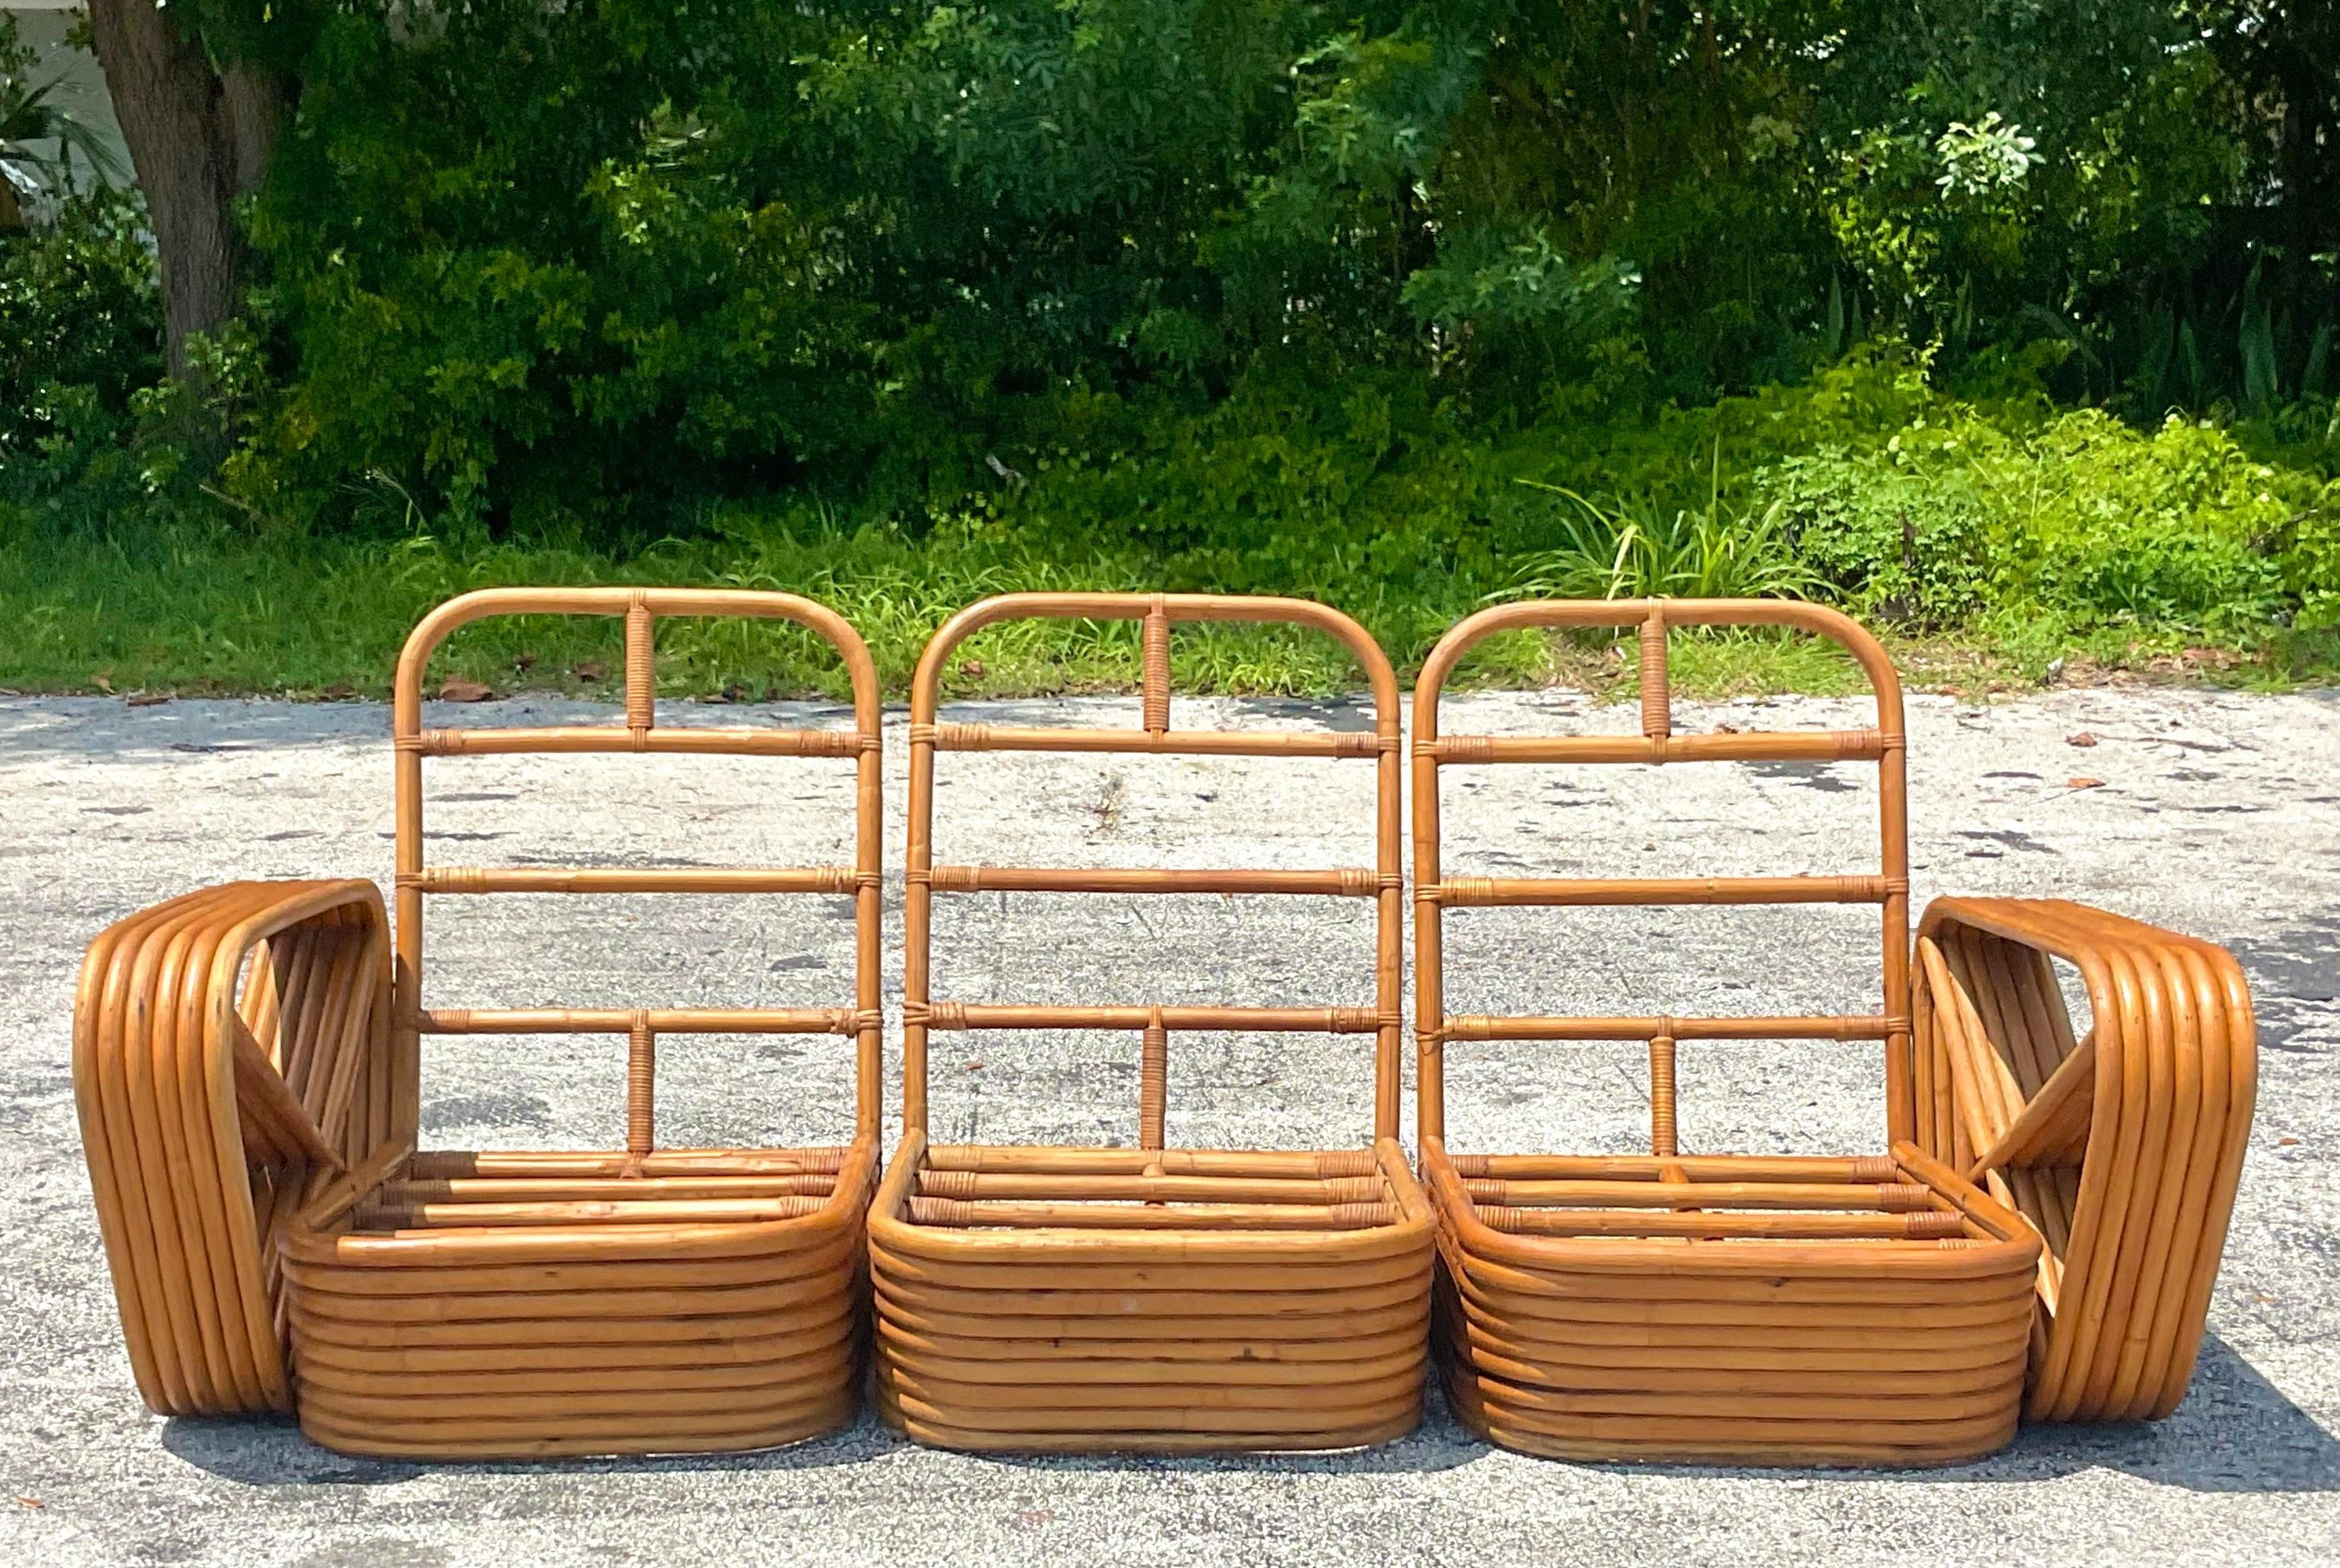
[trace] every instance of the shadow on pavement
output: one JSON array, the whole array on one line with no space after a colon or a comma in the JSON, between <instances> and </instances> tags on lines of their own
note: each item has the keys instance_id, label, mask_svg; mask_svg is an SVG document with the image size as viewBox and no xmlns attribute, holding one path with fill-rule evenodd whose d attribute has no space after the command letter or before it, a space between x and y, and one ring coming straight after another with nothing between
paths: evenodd
<instances>
[{"instance_id":1,"label":"shadow on pavement","mask_svg":"<svg viewBox=\"0 0 2340 1568\"><path fill-rule=\"evenodd\" d=\"M1825 1478L1862 1478L1938 1484L2037 1482L2097 1469L2120 1472L2148 1482L2203 1494L2295 1494L2340 1492L2340 1442L2287 1398L2214 1333L2205 1336L2186 1399L2169 1419L2157 1423L2023 1426L2008 1448L1972 1464L1931 1469L1826 1472ZM1778 1471L1734 1470L1711 1472L1751 1478L1781 1474Z\"/></svg>"},{"instance_id":2,"label":"shadow on pavement","mask_svg":"<svg viewBox=\"0 0 2340 1568\"><path fill-rule=\"evenodd\" d=\"M2340 1491L2340 1443L2273 1386L2221 1339L2206 1337L2187 1400L2168 1422L2104 1426L2027 1426L2008 1448L1983 1461L1948 1468L1807 1472L1723 1467L1590 1466L1605 1470L1742 1478L2018 1484L2104 1468L2197 1493L2289 1494ZM289 1420L174 1418L164 1424L162 1444L174 1456L223 1480L253 1486L385 1484L435 1473L579 1476L596 1474L786 1473L865 1463L915 1448L866 1411L852 1425L830 1436L755 1454L451 1464L355 1458L336 1455L308 1441ZM960 1461L1038 1470L1134 1472L1398 1474L1449 1470L1498 1455L1453 1420L1433 1386L1423 1426L1403 1438L1369 1449L1327 1454L1171 1457L981 1455Z\"/></svg>"}]
</instances>

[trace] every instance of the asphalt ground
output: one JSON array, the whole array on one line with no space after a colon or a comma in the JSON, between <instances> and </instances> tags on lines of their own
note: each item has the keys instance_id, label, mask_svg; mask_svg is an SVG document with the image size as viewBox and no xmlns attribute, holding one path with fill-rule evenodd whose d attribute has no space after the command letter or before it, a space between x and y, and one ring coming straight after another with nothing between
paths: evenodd
<instances>
[{"instance_id":1,"label":"asphalt ground","mask_svg":"<svg viewBox=\"0 0 2340 1568\"><path fill-rule=\"evenodd\" d=\"M755 1456L475 1467L356 1461L313 1447L282 1422L154 1418L132 1389L79 1151L67 1062L72 987L81 947L107 922L201 883L249 876L389 875L392 819L386 710L373 705L0 699L0 1551L10 1563L360 1565L864 1563L2312 1563L2340 1552L2340 696L2088 689L1978 705L1912 698L1913 879L1919 902L1947 892L2077 897L2233 945L2251 975L2263 1027L2260 1112L2199 1367L2178 1415L2157 1425L2031 1430L1988 1461L1920 1474L1658 1469L1554 1464L1472 1441L1437 1405L1412 1437L1360 1454L1174 1461L977 1458L917 1449L867 1416L838 1436ZM975 754L944 760L937 858L1004 864L1370 865L1370 768L1363 764ZM850 902L823 898L508 897L433 901L426 998L432 1005L845 1004L851 993ZM937 996L962 1001L1370 1002L1370 909L1359 900L980 896L948 899L937 922ZM1720 874L1873 868L1874 770L1846 765L1471 770L1448 792L1448 872L1489 874ZM431 858L451 863L842 863L849 859L849 769L838 762L576 757L467 759L430 764ZM1873 912L1472 910L1449 917L1449 1004L1455 1011L1800 1012L1878 1005ZM1349 1147L1369 1130L1370 1040L1288 1036L1173 1040L1170 1141L1224 1147ZM1130 1141L1135 1138L1135 1041L1096 1035L939 1036L934 1096L938 1140ZM622 1129L622 1054L600 1039L429 1041L421 1119L434 1147L610 1147ZM1684 1149L1874 1152L1884 1136L1874 1047L1720 1044L1682 1049ZM1452 1050L1451 1146L1630 1151L1647 1129L1642 1065L1633 1047L1505 1045ZM852 1101L846 1042L808 1039L668 1040L659 1063L662 1141L792 1144L843 1138ZM1634 714L1562 693L1458 698L1449 731L1633 730ZM1866 704L1785 698L1680 707L1682 727L1852 727ZM1198 700L1178 725L1369 725L1354 705ZM973 705L958 717L1134 725L1134 701ZM515 699L462 711L464 725L608 717L567 701ZM889 715L887 906L897 910L905 747ZM803 707L668 713L667 722L804 723ZM898 1022L898 931L888 920L888 1021Z\"/></svg>"}]
</instances>

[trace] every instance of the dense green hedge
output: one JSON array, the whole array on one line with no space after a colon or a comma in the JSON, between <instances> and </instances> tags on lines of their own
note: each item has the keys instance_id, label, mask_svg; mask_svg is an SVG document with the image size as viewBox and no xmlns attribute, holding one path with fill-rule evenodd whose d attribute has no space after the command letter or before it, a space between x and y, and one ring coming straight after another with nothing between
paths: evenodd
<instances>
[{"instance_id":1,"label":"dense green hedge","mask_svg":"<svg viewBox=\"0 0 2340 1568\"><path fill-rule=\"evenodd\" d=\"M2176 418L2142 431L2094 410L2057 411L2038 399L1984 405L1934 390L1910 358L1865 354L1796 385L1613 427L1557 422L1493 438L1459 429L1442 407L1372 386L1249 385L1206 416L1161 422L1150 440L1105 460L1068 445L988 498L910 533L883 519L800 503L717 507L695 533L617 557L579 539L492 541L435 533L418 509L372 538L245 528L222 509L103 536L63 533L0 508L0 670L15 685L84 689L99 673L118 688L380 690L404 628L436 599L472 586L533 581L722 582L814 593L851 615L898 687L930 629L959 604L1012 587L1186 588L1309 593L1355 612L1403 666L1417 663L1443 627L1491 598L1524 595L1803 593L1846 605L1898 637L1943 640L1991 656L2018 679L2075 650L2117 664L2206 643L2262 656L2257 667L2304 675L2340 666L2340 448L2328 405L2236 427ZM1028 633L978 653L968 690L1058 690L1126 680L1133 654L1120 630ZM814 650L730 629L678 646L669 670L679 690L782 692L833 686ZM1337 656L1304 640L1269 635L1184 646L1181 680L1206 689L1318 690L1347 680ZM593 657L590 631L537 626L478 639L461 668L508 685L523 653L541 681ZM1550 650L1528 642L1492 647L1482 674L1526 680L1547 672ZM1790 660L1760 677L1768 684L1829 684L1827 669Z\"/></svg>"}]
</instances>

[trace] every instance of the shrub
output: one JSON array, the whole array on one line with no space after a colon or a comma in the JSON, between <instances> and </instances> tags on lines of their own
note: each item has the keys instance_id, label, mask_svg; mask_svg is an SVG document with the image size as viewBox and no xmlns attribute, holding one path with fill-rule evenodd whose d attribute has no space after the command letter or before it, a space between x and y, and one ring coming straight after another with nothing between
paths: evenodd
<instances>
[{"instance_id":1,"label":"shrub","mask_svg":"<svg viewBox=\"0 0 2340 1568\"><path fill-rule=\"evenodd\" d=\"M12 489L26 484L33 471L78 473L79 459L114 438L129 422L133 394L160 380L163 369L161 308L154 261L143 238L144 210L133 196L104 190L64 201L53 224L0 235L0 468Z\"/></svg>"},{"instance_id":2,"label":"shrub","mask_svg":"<svg viewBox=\"0 0 2340 1568\"><path fill-rule=\"evenodd\" d=\"M1881 445L1859 451L1833 449L1775 463L1755 478L1756 488L1785 507L1797 549L1835 593L1863 610L1941 626L1960 623L1984 606L2038 605L2083 626L2120 621L2246 636L2332 587L2317 543L2329 536L2340 490L2295 470L2256 461L2226 429L2174 416L2156 430L2141 432L2094 409L2074 410L2036 424L2024 418L1993 419L1969 406L1945 402Z\"/></svg>"},{"instance_id":3,"label":"shrub","mask_svg":"<svg viewBox=\"0 0 2340 1568\"><path fill-rule=\"evenodd\" d=\"M1662 597L1712 598L1774 597L1799 595L1815 586L1814 573L1797 556L1782 525L1783 507L1777 500L1760 510L1725 511L1718 484L1705 508L1666 508L1644 499L1605 505L1557 487L1547 487L1570 505L1559 526L1565 541L1556 549L1531 554L1521 562L1512 587L1522 597L1615 598Z\"/></svg>"}]
</instances>

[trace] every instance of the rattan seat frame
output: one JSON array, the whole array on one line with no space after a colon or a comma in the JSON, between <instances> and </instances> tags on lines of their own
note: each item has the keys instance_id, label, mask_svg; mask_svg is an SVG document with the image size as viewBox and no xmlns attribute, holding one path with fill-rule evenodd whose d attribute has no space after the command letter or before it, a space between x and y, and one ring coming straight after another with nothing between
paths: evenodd
<instances>
[{"instance_id":1,"label":"rattan seat frame","mask_svg":"<svg viewBox=\"0 0 2340 1568\"><path fill-rule=\"evenodd\" d=\"M917 1442L976 1451L1165 1453L1349 1448L1401 1435L1420 1419L1432 1261L1432 1213L1397 1141L1403 949L1398 694L1388 662L1363 629L1328 607L1301 600L1174 595L1006 595L961 610L928 643L913 683L905 930L905 1134L869 1217L878 1409ZM933 863L936 752L1005 750L1371 759L1375 768L1375 866L1369 871L1079 871ZM933 896L992 888L1021 891L1314 894L1372 897L1375 906L1374 999L1372 1007L1042 1007L937 1001L930 994ZM1135 1149L929 1145L927 1048L933 1030L1123 1030L1140 1035L1139 1136ZM1165 1149L1168 1040L1181 1031L1265 1031L1373 1034L1375 1042L1373 1146L1308 1153ZM1141 625L1144 688L1140 729L1020 729L937 723L941 674L965 637L1000 620L1036 617L1136 620ZM1170 628L1193 621L1289 622L1331 634L1366 670L1376 707L1373 735L1171 729Z\"/></svg>"},{"instance_id":2,"label":"rattan seat frame","mask_svg":"<svg viewBox=\"0 0 2340 1568\"><path fill-rule=\"evenodd\" d=\"M2008 1441L2019 1416L2038 1238L2022 1218L1913 1141L1903 727L1898 681L1881 647L1847 616L1784 601L1535 601L1496 606L1460 622L1432 652L1416 689L1413 758L1421 1164L1440 1220L1436 1334L1451 1402L1465 1423L1503 1446L1561 1458L1757 1464L1921 1464L1972 1458ZM1662 764L1700 760L1869 761L1879 767L1881 871L1875 876L1643 879L1446 877L1440 858L1440 769L1522 763ZM1798 1018L1453 1017L1443 1004L1443 913L1449 907L1813 903L1873 902L1881 908L1883 1013ZM1676 1147L1673 1072L1678 1040L1872 1040L1883 1045L1890 1152L1862 1158L1682 1156ZM1452 1040L1646 1041L1651 1071L1650 1156L1452 1155L1445 1147L1444 1044ZM1670 628L1714 625L1787 626L1836 640L1861 665L1877 696L1877 726L1862 732L1677 735L1666 668ZM1485 636L1517 627L1638 628L1642 733L1575 737L1447 735L1439 727L1439 699L1456 661Z\"/></svg>"},{"instance_id":3,"label":"rattan seat frame","mask_svg":"<svg viewBox=\"0 0 2340 1568\"><path fill-rule=\"evenodd\" d=\"M185 896L116 924L89 950L76 1016L75 1079L94 1191L135 1374L147 1404L168 1414L292 1409L312 1440L349 1454L420 1458L486 1459L754 1448L838 1426L854 1413L867 1336L863 1219L879 1166L881 731L877 671L861 640L834 611L791 595L729 589L489 589L448 601L417 625L398 662L392 714L396 766L396 942L372 883L237 883ZM481 1011L422 1007L424 896L506 893L850 893L856 903L856 993L847 1008ZM461 868L424 863L423 758L546 754L831 756L856 764L855 864L838 868ZM609 1151L417 1152L421 1035L613 1034L629 1052L625 1145ZM855 1040L856 1129L848 1145L803 1149L659 1149L655 1139L655 1040L674 1033L834 1033ZM625 722L620 725L427 731L421 727L422 676L432 652L456 629L486 616L615 616L626 626ZM828 641L843 658L854 693L852 729L659 727L655 719L655 622L673 616L787 619Z\"/></svg>"}]
</instances>

